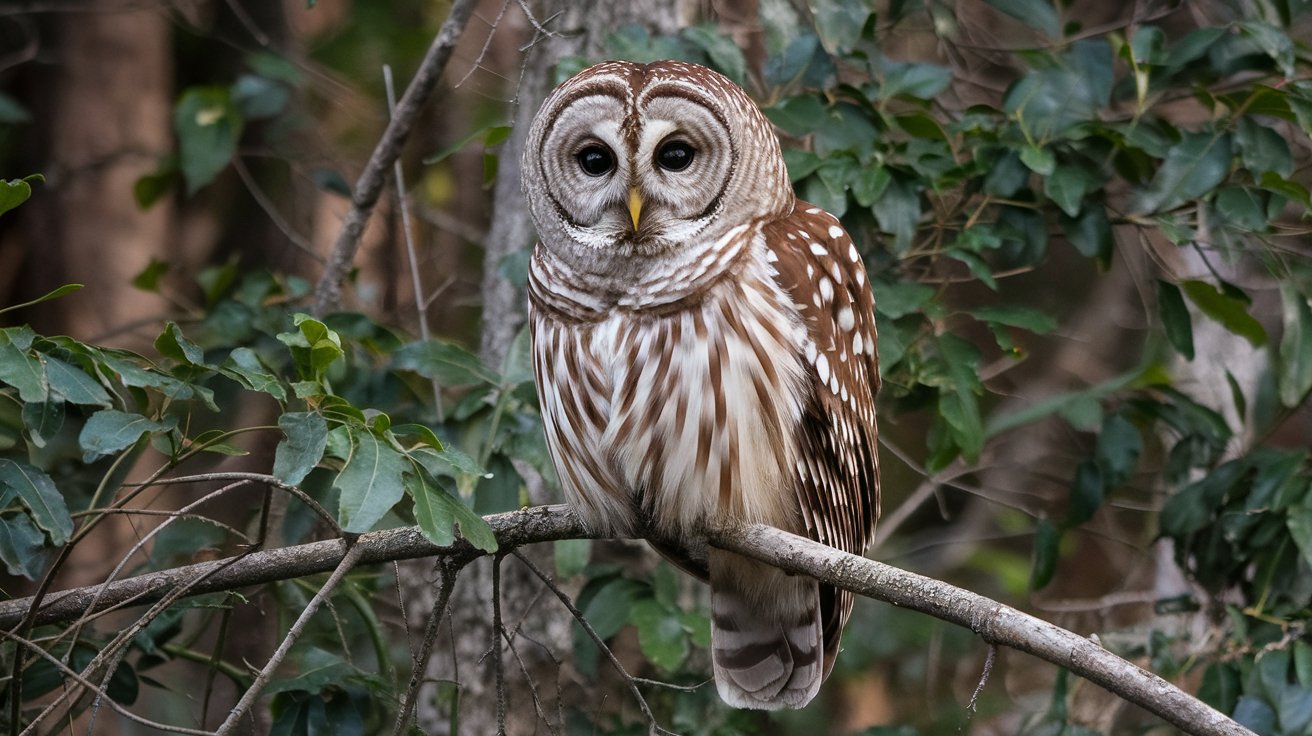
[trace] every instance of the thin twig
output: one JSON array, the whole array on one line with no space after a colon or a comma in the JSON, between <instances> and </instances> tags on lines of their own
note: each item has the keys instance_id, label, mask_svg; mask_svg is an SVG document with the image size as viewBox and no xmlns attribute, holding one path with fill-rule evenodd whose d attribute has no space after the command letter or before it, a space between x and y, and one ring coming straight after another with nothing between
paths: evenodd
<instances>
[{"instance_id":1,"label":"thin twig","mask_svg":"<svg viewBox=\"0 0 1312 736\"><path fill-rule=\"evenodd\" d=\"M551 590L571 614L625 682L647 721L652 732L662 734L672 734L659 726L645 699L633 678L572 601L569 596L559 589L552 580L525 555L518 550L511 552L537 577Z\"/></svg>"},{"instance_id":2,"label":"thin twig","mask_svg":"<svg viewBox=\"0 0 1312 736\"><path fill-rule=\"evenodd\" d=\"M511 653L515 658L521 673L523 674L533 702L535 710L539 718L553 734L560 732L551 722L543 708L539 694L532 675L509 634L503 630L502 637ZM525 636L524 638L533 641L530 637ZM535 640L533 643L538 644Z\"/></svg>"},{"instance_id":3,"label":"thin twig","mask_svg":"<svg viewBox=\"0 0 1312 736\"><path fill-rule=\"evenodd\" d=\"M347 214L322 276L315 290L314 314L322 315L336 308L340 302L342 280L353 262L367 221L380 196L387 171L397 159L423 107L434 91L476 4L476 0L455 0L446 19L397 106L396 110L355 185L352 192L352 206Z\"/></svg>"},{"instance_id":4,"label":"thin twig","mask_svg":"<svg viewBox=\"0 0 1312 736\"><path fill-rule=\"evenodd\" d=\"M500 598L501 592L501 564L503 557L500 553L493 557L492 568L492 605L493 611L492 634L492 649L496 690L496 716L498 727L498 736L504 736L506 719L506 693L501 640L504 633Z\"/></svg>"},{"instance_id":5,"label":"thin twig","mask_svg":"<svg viewBox=\"0 0 1312 736\"><path fill-rule=\"evenodd\" d=\"M313 616L362 557L365 548L358 545L352 545L334 571L301 613L269 660L243 695L228 717L215 733L215 736L225 736L232 733L240 721L251 708Z\"/></svg>"},{"instance_id":6,"label":"thin twig","mask_svg":"<svg viewBox=\"0 0 1312 736\"><path fill-rule=\"evenodd\" d=\"M419 651L414 657L409 685L393 730L393 736L401 736L405 731L412 716L431 656L433 647L442 622L446 618L448 605L456 583L457 577L466 562L453 556L439 558L438 565L440 580L437 596L429 617Z\"/></svg>"},{"instance_id":7,"label":"thin twig","mask_svg":"<svg viewBox=\"0 0 1312 736\"><path fill-rule=\"evenodd\" d=\"M14 642L23 648L29 649L49 662L66 676L91 691L104 695L98 686L84 677L39 645L9 632L0 631L0 635ZM201 736L213 736L209 731L198 730L157 722L136 714L105 695L105 700L113 710L126 718L150 728L163 731Z\"/></svg>"},{"instance_id":8,"label":"thin twig","mask_svg":"<svg viewBox=\"0 0 1312 736\"><path fill-rule=\"evenodd\" d=\"M197 474L194 475L152 479L141 485L168 485L223 481L246 481L264 484L291 494L312 510L329 528L335 535L340 535L342 531L334 515L297 486L286 483L269 474L235 471ZM127 486L134 484L123 484Z\"/></svg>"},{"instance_id":9,"label":"thin twig","mask_svg":"<svg viewBox=\"0 0 1312 736\"><path fill-rule=\"evenodd\" d=\"M426 342L430 339L430 335L424 289L422 283L414 237L406 186L402 167L399 156L393 165L397 206L400 213L403 239L408 257L413 292L421 339ZM390 65L384 64L383 69L389 116L395 116L395 98L393 77ZM444 417L440 383L433 377L431 383L435 412L440 422Z\"/></svg>"},{"instance_id":10,"label":"thin twig","mask_svg":"<svg viewBox=\"0 0 1312 736\"><path fill-rule=\"evenodd\" d=\"M987 683L992 671L995 661L998 647L994 644L989 644L983 669L980 678L966 708L970 714L974 714L977 709L978 699Z\"/></svg>"}]
</instances>

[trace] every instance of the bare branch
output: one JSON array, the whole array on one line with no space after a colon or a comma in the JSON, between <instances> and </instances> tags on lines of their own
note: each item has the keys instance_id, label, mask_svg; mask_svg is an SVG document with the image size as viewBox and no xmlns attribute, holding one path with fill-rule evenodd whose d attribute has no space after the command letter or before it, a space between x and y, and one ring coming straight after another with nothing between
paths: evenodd
<instances>
[{"instance_id":1,"label":"bare branch","mask_svg":"<svg viewBox=\"0 0 1312 736\"><path fill-rule=\"evenodd\" d=\"M330 577L306 606L289 630L285 637L251 685L244 693L228 717L215 733L219 736L232 733L240 721L251 708L295 643L312 617L329 598L348 573L360 561L362 550L356 547L348 549Z\"/></svg>"},{"instance_id":2,"label":"bare branch","mask_svg":"<svg viewBox=\"0 0 1312 736\"><path fill-rule=\"evenodd\" d=\"M187 590L190 595L239 589L264 583L301 577L333 570L345 555L347 544L339 538L294 546L248 553L240 557L204 562L141 575L114 582L107 586L93 585L50 593L33 617L33 625L63 622L131 600L135 604L152 603L178 587L204 579ZM512 547L530 543L588 536L577 517L564 506L544 506L485 517L503 547ZM385 530L362 535L355 543L363 549L360 565L441 555L472 559L484 554L462 540L448 546L437 546L426 540L416 527ZM0 602L0 628L11 628L21 621L32 601L31 597ZM97 593L102 595L93 610L87 610Z\"/></svg>"},{"instance_id":3,"label":"bare branch","mask_svg":"<svg viewBox=\"0 0 1312 736\"><path fill-rule=\"evenodd\" d=\"M444 557L439 562L440 575L439 590L428 620L420 649L413 659L411 676L408 689L398 715L393 731L393 736L399 736L404 733L411 720L436 638L442 622L446 618L447 608L459 573L465 562L449 557Z\"/></svg>"},{"instance_id":4,"label":"bare branch","mask_svg":"<svg viewBox=\"0 0 1312 736\"><path fill-rule=\"evenodd\" d=\"M1205 736L1254 736L1249 731L1162 678L1116 656L1093 641L992 600L933 579L850 554L771 527L754 525L709 532L710 544L894 605L922 612L972 630L990 644L1005 645L1033 655L1064 668L1153 713L1189 733ZM191 582L190 594L234 589L331 570L341 561L347 547L342 540L332 540L248 554L241 558L202 563L118 581L104 588L99 606L109 606L134 597L141 602L156 600L169 591ZM567 506L542 506L485 517L499 540L502 553L524 544L590 536ZM466 561L485 554L462 541L441 548L427 541L416 528L402 528L364 534L356 542L362 564L435 555ZM37 624L54 623L83 615L95 593L103 588L97 585L51 594L36 615ZM0 602L0 626L10 627L21 620L32 599ZM193 583L197 575L210 575L200 584Z\"/></svg>"},{"instance_id":5,"label":"bare branch","mask_svg":"<svg viewBox=\"0 0 1312 736\"><path fill-rule=\"evenodd\" d=\"M661 734L669 734L669 732L659 726L644 697L638 688L634 678L630 674L572 601L569 596L559 589L551 579L527 557L515 551L515 556L552 591L580 625L602 654L604 654L616 671L626 683L648 723L652 733Z\"/></svg>"},{"instance_id":6,"label":"bare branch","mask_svg":"<svg viewBox=\"0 0 1312 736\"><path fill-rule=\"evenodd\" d=\"M335 308L340 301L341 283L355 256L366 223L380 195L389 170L397 159L423 107L431 96L476 5L475 0L456 0L411 82L397 105L396 110L353 189L352 202L323 274L315 290L314 314L321 315Z\"/></svg>"},{"instance_id":7,"label":"bare branch","mask_svg":"<svg viewBox=\"0 0 1312 736\"><path fill-rule=\"evenodd\" d=\"M1160 677L1113 654L1091 640L997 602L940 581L856 556L762 524L716 531L709 536L711 544L862 595L927 614L974 631L990 644L1000 644L1032 654L1066 669L1155 714L1187 732L1201 736L1253 736L1252 732Z\"/></svg>"}]
</instances>

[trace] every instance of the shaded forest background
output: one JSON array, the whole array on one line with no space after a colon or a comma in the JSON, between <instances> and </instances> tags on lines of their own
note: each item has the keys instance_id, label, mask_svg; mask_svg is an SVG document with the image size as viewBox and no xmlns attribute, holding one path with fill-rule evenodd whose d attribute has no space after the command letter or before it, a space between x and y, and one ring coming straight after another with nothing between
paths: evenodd
<instances>
[{"instance_id":1,"label":"shaded forest background","mask_svg":"<svg viewBox=\"0 0 1312 736\"><path fill-rule=\"evenodd\" d=\"M303 490L348 528L364 514L344 490L363 441L396 442L419 470L395 472L398 495L364 527L418 523L433 536L474 530L473 515L557 501L524 357L522 286L532 234L518 189L519 133L550 86L593 60L679 57L714 65L746 86L779 129L799 194L842 216L865 255L879 306L884 513L873 557L985 594L1073 630L1174 681L1261 734L1312 734L1312 496L1306 448L1312 443L1312 284L1307 227L1312 89L1307 2L788 2L479 2L401 158L402 198L393 178L368 225L340 303L316 313L315 293L361 170L389 120L385 64L401 93L451 9L451 2L0 0L0 181L41 173L27 202L0 217L0 307L27 302L71 282L85 289L0 316L0 459L46 475L69 507L46 518L18 488L3 496L5 594L29 596L53 564L55 589L102 581L121 557L134 572L331 535L303 503L215 472L269 474ZM454 571L431 561L357 570L318 617L244 727L259 733L380 733L391 727L425 624L442 621L416 712L424 733L494 733L500 716L511 733L643 733L647 727L621 681L524 562L496 556ZM568 541L525 551L571 595L630 672L686 689L642 684L659 722L678 733L1164 733L1161 723L1045 663L1005 650L971 711L987 652L967 631L860 600L833 679L813 708L774 716L725 710L707 684L705 594L635 542ZM213 730L317 587L307 578L179 605L158 616L99 671L109 696L156 720ZM0 663L27 684L4 680L9 727L58 700L60 674L4 643ZM120 612L78 628L36 629L56 656L81 669L136 615ZM56 357L106 387L81 401L50 379L44 395L12 375L21 358ZM152 733L80 695L62 704L64 722L98 733ZM122 443L86 429L105 410L153 422ZM163 517L218 488L227 495L134 548ZM505 650L509 713L498 713L493 645ZM293 458L288 447L323 426L318 455ZM130 485L186 471L186 485ZM498 590L503 631L493 630L492 592ZM432 615L449 581L450 616ZM140 353L95 353L85 343Z\"/></svg>"}]
</instances>

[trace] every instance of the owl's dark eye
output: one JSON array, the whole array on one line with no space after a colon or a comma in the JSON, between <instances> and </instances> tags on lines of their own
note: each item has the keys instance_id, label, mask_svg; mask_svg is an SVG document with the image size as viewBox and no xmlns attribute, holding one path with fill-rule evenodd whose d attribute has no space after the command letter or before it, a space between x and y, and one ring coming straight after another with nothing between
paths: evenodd
<instances>
[{"instance_id":1,"label":"owl's dark eye","mask_svg":"<svg viewBox=\"0 0 1312 736\"><path fill-rule=\"evenodd\" d=\"M668 171L677 172L686 169L692 162L695 152L692 146L685 141L675 140L662 144L658 150L655 158L657 165Z\"/></svg>"},{"instance_id":2,"label":"owl's dark eye","mask_svg":"<svg viewBox=\"0 0 1312 736\"><path fill-rule=\"evenodd\" d=\"M615 157L608 148L598 145L590 145L578 152L575 157L580 167L585 174L596 177L604 175L615 169Z\"/></svg>"}]
</instances>

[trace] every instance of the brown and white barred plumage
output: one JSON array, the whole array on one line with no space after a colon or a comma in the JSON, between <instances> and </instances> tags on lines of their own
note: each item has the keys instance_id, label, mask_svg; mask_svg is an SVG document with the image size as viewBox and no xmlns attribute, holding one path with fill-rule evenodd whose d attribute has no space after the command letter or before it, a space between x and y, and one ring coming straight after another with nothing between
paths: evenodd
<instances>
[{"instance_id":1,"label":"brown and white barred plumage","mask_svg":"<svg viewBox=\"0 0 1312 736\"><path fill-rule=\"evenodd\" d=\"M867 549L878 512L879 482L873 397L879 383L873 301L859 254L836 218L795 198L774 133L756 105L731 81L701 66L668 61L646 64L610 61L585 70L553 91L534 120L523 161L524 185L541 240L531 261L529 289L534 365L547 437L566 497L590 527L616 536L649 532L676 544L661 550L679 561L677 545L693 541L707 528L746 522L767 523L861 555ZM851 594L712 548L705 569L683 565L709 581L712 593L712 652L718 692L731 705L752 708L803 707L830 672L852 604ZM686 169L665 167L670 145L691 151Z\"/></svg>"}]
</instances>

